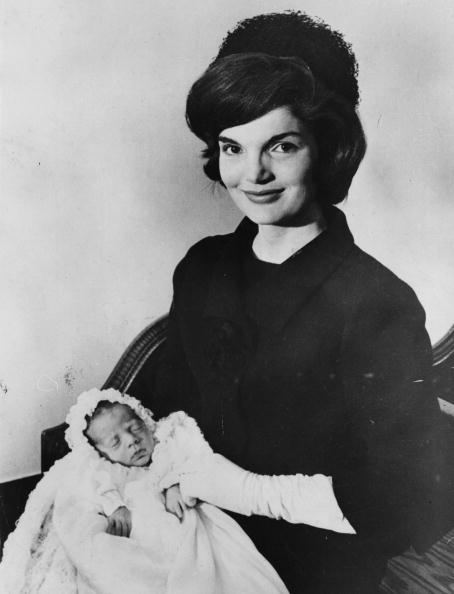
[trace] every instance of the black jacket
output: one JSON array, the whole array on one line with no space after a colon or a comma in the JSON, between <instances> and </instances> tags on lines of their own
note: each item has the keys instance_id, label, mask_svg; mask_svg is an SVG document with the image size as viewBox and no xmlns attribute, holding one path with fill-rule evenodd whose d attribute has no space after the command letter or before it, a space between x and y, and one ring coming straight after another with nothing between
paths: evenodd
<instances>
[{"instance_id":1,"label":"black jacket","mask_svg":"<svg viewBox=\"0 0 454 594\"><path fill-rule=\"evenodd\" d=\"M333 477L334 490L340 506L357 533L354 537L263 518L239 518L241 524L277 569L292 591L325 592L344 591L340 584L345 579L347 592L367 592L366 586L353 586L360 573L371 575L382 570L384 559L425 534L440 471L438 434L434 433L440 409L430 389L431 345L424 327L425 314L412 289L355 245L342 212L334 208L328 213L328 228L298 254L281 265L273 280L276 305L266 333L258 339L251 320L244 314L242 264L257 227L245 219L234 234L206 238L191 248L174 273L174 293L168 339L157 370L144 370L130 390L150 406L158 417L180 408L195 417L212 448L248 470L265 474L322 473Z\"/></svg>"}]
</instances>

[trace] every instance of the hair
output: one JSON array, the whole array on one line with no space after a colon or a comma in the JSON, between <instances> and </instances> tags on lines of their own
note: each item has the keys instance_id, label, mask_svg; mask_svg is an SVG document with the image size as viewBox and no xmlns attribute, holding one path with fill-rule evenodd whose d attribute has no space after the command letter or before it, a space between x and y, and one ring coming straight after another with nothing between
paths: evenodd
<instances>
[{"instance_id":1,"label":"hair","mask_svg":"<svg viewBox=\"0 0 454 594\"><path fill-rule=\"evenodd\" d=\"M216 60L235 53L261 52L280 57L299 57L307 63L317 80L321 81L326 87L340 95L356 107L359 102L359 92L357 80L358 66L350 44L345 41L341 33L331 29L326 23L301 12L290 10L280 13L261 14L239 22L233 31L229 32L221 44Z\"/></svg>"},{"instance_id":2,"label":"hair","mask_svg":"<svg viewBox=\"0 0 454 594\"><path fill-rule=\"evenodd\" d=\"M247 52L235 54L216 59L193 85L188 95L186 109L186 120L193 133L207 144L201 155L205 158L204 171L209 178L222 184L219 169L219 155L218 136L224 129L248 123L279 107L287 107L294 117L306 125L314 136L318 154L313 173L319 204L324 205L337 203L345 198L354 176L365 153L366 143L362 126L353 104L342 95L328 88L315 76L306 62L298 57L278 57L267 54Z\"/></svg>"}]
</instances>

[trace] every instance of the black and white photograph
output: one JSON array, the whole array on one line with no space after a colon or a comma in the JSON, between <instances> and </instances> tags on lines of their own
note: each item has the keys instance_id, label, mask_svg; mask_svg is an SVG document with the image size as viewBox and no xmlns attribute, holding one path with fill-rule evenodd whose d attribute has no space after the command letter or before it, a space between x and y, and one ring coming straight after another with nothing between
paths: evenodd
<instances>
[{"instance_id":1,"label":"black and white photograph","mask_svg":"<svg viewBox=\"0 0 454 594\"><path fill-rule=\"evenodd\" d=\"M0 263L3 285L0 313L0 594L453 594L454 582L454 3L450 0L132 0L3 0L0 6Z\"/></svg>"}]
</instances>

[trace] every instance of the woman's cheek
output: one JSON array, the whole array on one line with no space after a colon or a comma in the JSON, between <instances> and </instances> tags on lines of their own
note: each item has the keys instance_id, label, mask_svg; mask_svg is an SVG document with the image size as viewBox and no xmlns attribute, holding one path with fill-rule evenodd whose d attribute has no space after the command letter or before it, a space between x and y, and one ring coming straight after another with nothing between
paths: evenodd
<instances>
[{"instance_id":1,"label":"woman's cheek","mask_svg":"<svg viewBox=\"0 0 454 594\"><path fill-rule=\"evenodd\" d=\"M236 187L239 183L241 175L240 170L241 170L239 162L235 163L231 161L227 161L225 157L224 158L220 157L219 168L221 179L226 187L227 188Z\"/></svg>"}]
</instances>

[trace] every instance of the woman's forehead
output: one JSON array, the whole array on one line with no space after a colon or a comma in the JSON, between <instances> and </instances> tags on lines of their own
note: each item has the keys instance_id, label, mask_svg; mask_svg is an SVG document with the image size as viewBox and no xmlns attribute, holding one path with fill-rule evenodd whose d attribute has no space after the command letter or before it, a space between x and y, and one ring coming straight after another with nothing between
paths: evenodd
<instances>
[{"instance_id":1,"label":"woman's forehead","mask_svg":"<svg viewBox=\"0 0 454 594\"><path fill-rule=\"evenodd\" d=\"M255 142L266 142L275 136L286 134L293 134L302 135L307 133L305 124L295 117L287 107L279 107L258 118L249 122L228 128L224 129L219 135L219 140L233 140L240 143Z\"/></svg>"}]
</instances>

